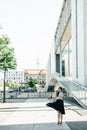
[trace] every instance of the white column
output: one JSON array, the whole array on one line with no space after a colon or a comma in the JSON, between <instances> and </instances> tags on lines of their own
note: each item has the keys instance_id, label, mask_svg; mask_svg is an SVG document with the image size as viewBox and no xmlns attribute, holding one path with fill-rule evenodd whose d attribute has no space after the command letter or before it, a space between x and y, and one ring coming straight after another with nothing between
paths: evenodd
<instances>
[{"instance_id":1,"label":"white column","mask_svg":"<svg viewBox=\"0 0 87 130\"><path fill-rule=\"evenodd\" d=\"M80 83L84 85L84 1L82 0L72 0L72 62L73 66L72 71L72 76L73 80L76 80Z\"/></svg>"},{"instance_id":2,"label":"white column","mask_svg":"<svg viewBox=\"0 0 87 130\"><path fill-rule=\"evenodd\" d=\"M85 59L84 64L85 78L85 85L87 88L87 0L84 0L84 32L85 30L84 35L84 61Z\"/></svg>"},{"instance_id":3,"label":"white column","mask_svg":"<svg viewBox=\"0 0 87 130\"><path fill-rule=\"evenodd\" d=\"M61 46L61 42L60 44L60 76L62 76L62 57Z\"/></svg>"},{"instance_id":4,"label":"white column","mask_svg":"<svg viewBox=\"0 0 87 130\"><path fill-rule=\"evenodd\" d=\"M70 43L68 43L68 76L70 76Z\"/></svg>"}]
</instances>

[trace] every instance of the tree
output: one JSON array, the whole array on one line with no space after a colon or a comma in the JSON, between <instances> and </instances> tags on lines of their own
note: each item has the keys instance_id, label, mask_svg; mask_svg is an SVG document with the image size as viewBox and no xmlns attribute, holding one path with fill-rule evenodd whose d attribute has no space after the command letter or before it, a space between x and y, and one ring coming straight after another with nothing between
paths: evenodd
<instances>
[{"instance_id":1,"label":"tree","mask_svg":"<svg viewBox=\"0 0 87 130\"><path fill-rule=\"evenodd\" d=\"M0 39L0 50L8 46L9 43L10 45L10 40L8 36L6 35L2 35L2 37Z\"/></svg>"},{"instance_id":2,"label":"tree","mask_svg":"<svg viewBox=\"0 0 87 130\"><path fill-rule=\"evenodd\" d=\"M4 74L4 87L3 98L3 102L5 102L5 85L6 71L8 71L10 69L16 69L17 63L16 64L16 59L14 53L14 48L10 47L9 48L10 40L7 35L3 35L0 39L0 69L3 70Z\"/></svg>"},{"instance_id":3,"label":"tree","mask_svg":"<svg viewBox=\"0 0 87 130\"><path fill-rule=\"evenodd\" d=\"M35 85L38 84L38 81L35 79L30 78L28 82L26 83L30 86L28 87L35 88Z\"/></svg>"},{"instance_id":4,"label":"tree","mask_svg":"<svg viewBox=\"0 0 87 130\"><path fill-rule=\"evenodd\" d=\"M6 82L6 86L12 89L14 89L14 90L19 88L20 87L20 83L17 81L13 80L9 80Z\"/></svg>"}]
</instances>

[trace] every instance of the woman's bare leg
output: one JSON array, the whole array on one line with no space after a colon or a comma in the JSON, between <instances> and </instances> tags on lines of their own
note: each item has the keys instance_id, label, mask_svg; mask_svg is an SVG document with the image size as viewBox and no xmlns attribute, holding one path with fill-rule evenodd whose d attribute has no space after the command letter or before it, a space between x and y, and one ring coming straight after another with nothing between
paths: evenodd
<instances>
[{"instance_id":1,"label":"woman's bare leg","mask_svg":"<svg viewBox=\"0 0 87 130\"><path fill-rule=\"evenodd\" d=\"M60 113L60 117L61 123L62 125L62 113Z\"/></svg>"},{"instance_id":2,"label":"woman's bare leg","mask_svg":"<svg viewBox=\"0 0 87 130\"><path fill-rule=\"evenodd\" d=\"M58 125L60 121L60 112L58 110Z\"/></svg>"},{"instance_id":3,"label":"woman's bare leg","mask_svg":"<svg viewBox=\"0 0 87 130\"><path fill-rule=\"evenodd\" d=\"M59 123L62 124L62 112L61 114L58 110L57 115L58 113L58 125Z\"/></svg>"}]
</instances>

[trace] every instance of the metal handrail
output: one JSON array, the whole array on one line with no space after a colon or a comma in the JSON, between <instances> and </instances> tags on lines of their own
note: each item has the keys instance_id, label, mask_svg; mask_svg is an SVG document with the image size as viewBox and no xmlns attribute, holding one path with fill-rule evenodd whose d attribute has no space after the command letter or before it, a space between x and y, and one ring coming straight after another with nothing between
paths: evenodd
<instances>
[{"instance_id":1,"label":"metal handrail","mask_svg":"<svg viewBox=\"0 0 87 130\"><path fill-rule=\"evenodd\" d=\"M71 88L68 90L70 94L71 93L73 97L76 99L84 108L87 108L87 88L85 88L84 86L79 84L80 84L72 80L68 79L67 77L60 76L58 73L55 73L56 78L57 77L58 81L60 81L61 83L64 83L64 81L68 81L74 84L73 85L75 85L75 90L74 87L73 88ZM66 85L66 89L67 89L67 85ZM63 82L62 81L63 81ZM77 92L78 91L78 92Z\"/></svg>"},{"instance_id":2,"label":"metal handrail","mask_svg":"<svg viewBox=\"0 0 87 130\"><path fill-rule=\"evenodd\" d=\"M87 90L87 88L80 84L75 81L69 79L66 77L62 76L61 77L59 73L56 73L57 77L58 77L65 80L66 81L70 81L74 84L82 88L83 89Z\"/></svg>"},{"instance_id":3,"label":"metal handrail","mask_svg":"<svg viewBox=\"0 0 87 130\"><path fill-rule=\"evenodd\" d=\"M86 86L85 88L84 85L82 85L72 80L71 82L77 85L83 89L87 90Z\"/></svg>"}]
</instances>

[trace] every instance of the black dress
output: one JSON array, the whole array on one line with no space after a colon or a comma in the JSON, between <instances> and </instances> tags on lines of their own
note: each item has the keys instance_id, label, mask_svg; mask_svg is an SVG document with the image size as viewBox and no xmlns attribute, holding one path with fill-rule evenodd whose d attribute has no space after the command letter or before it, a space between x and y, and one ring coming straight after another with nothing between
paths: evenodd
<instances>
[{"instance_id":1,"label":"black dress","mask_svg":"<svg viewBox=\"0 0 87 130\"><path fill-rule=\"evenodd\" d=\"M45 104L47 105L47 106L52 108L62 113L63 114L65 114L64 105L64 101L62 99L58 99L54 102Z\"/></svg>"}]
</instances>

